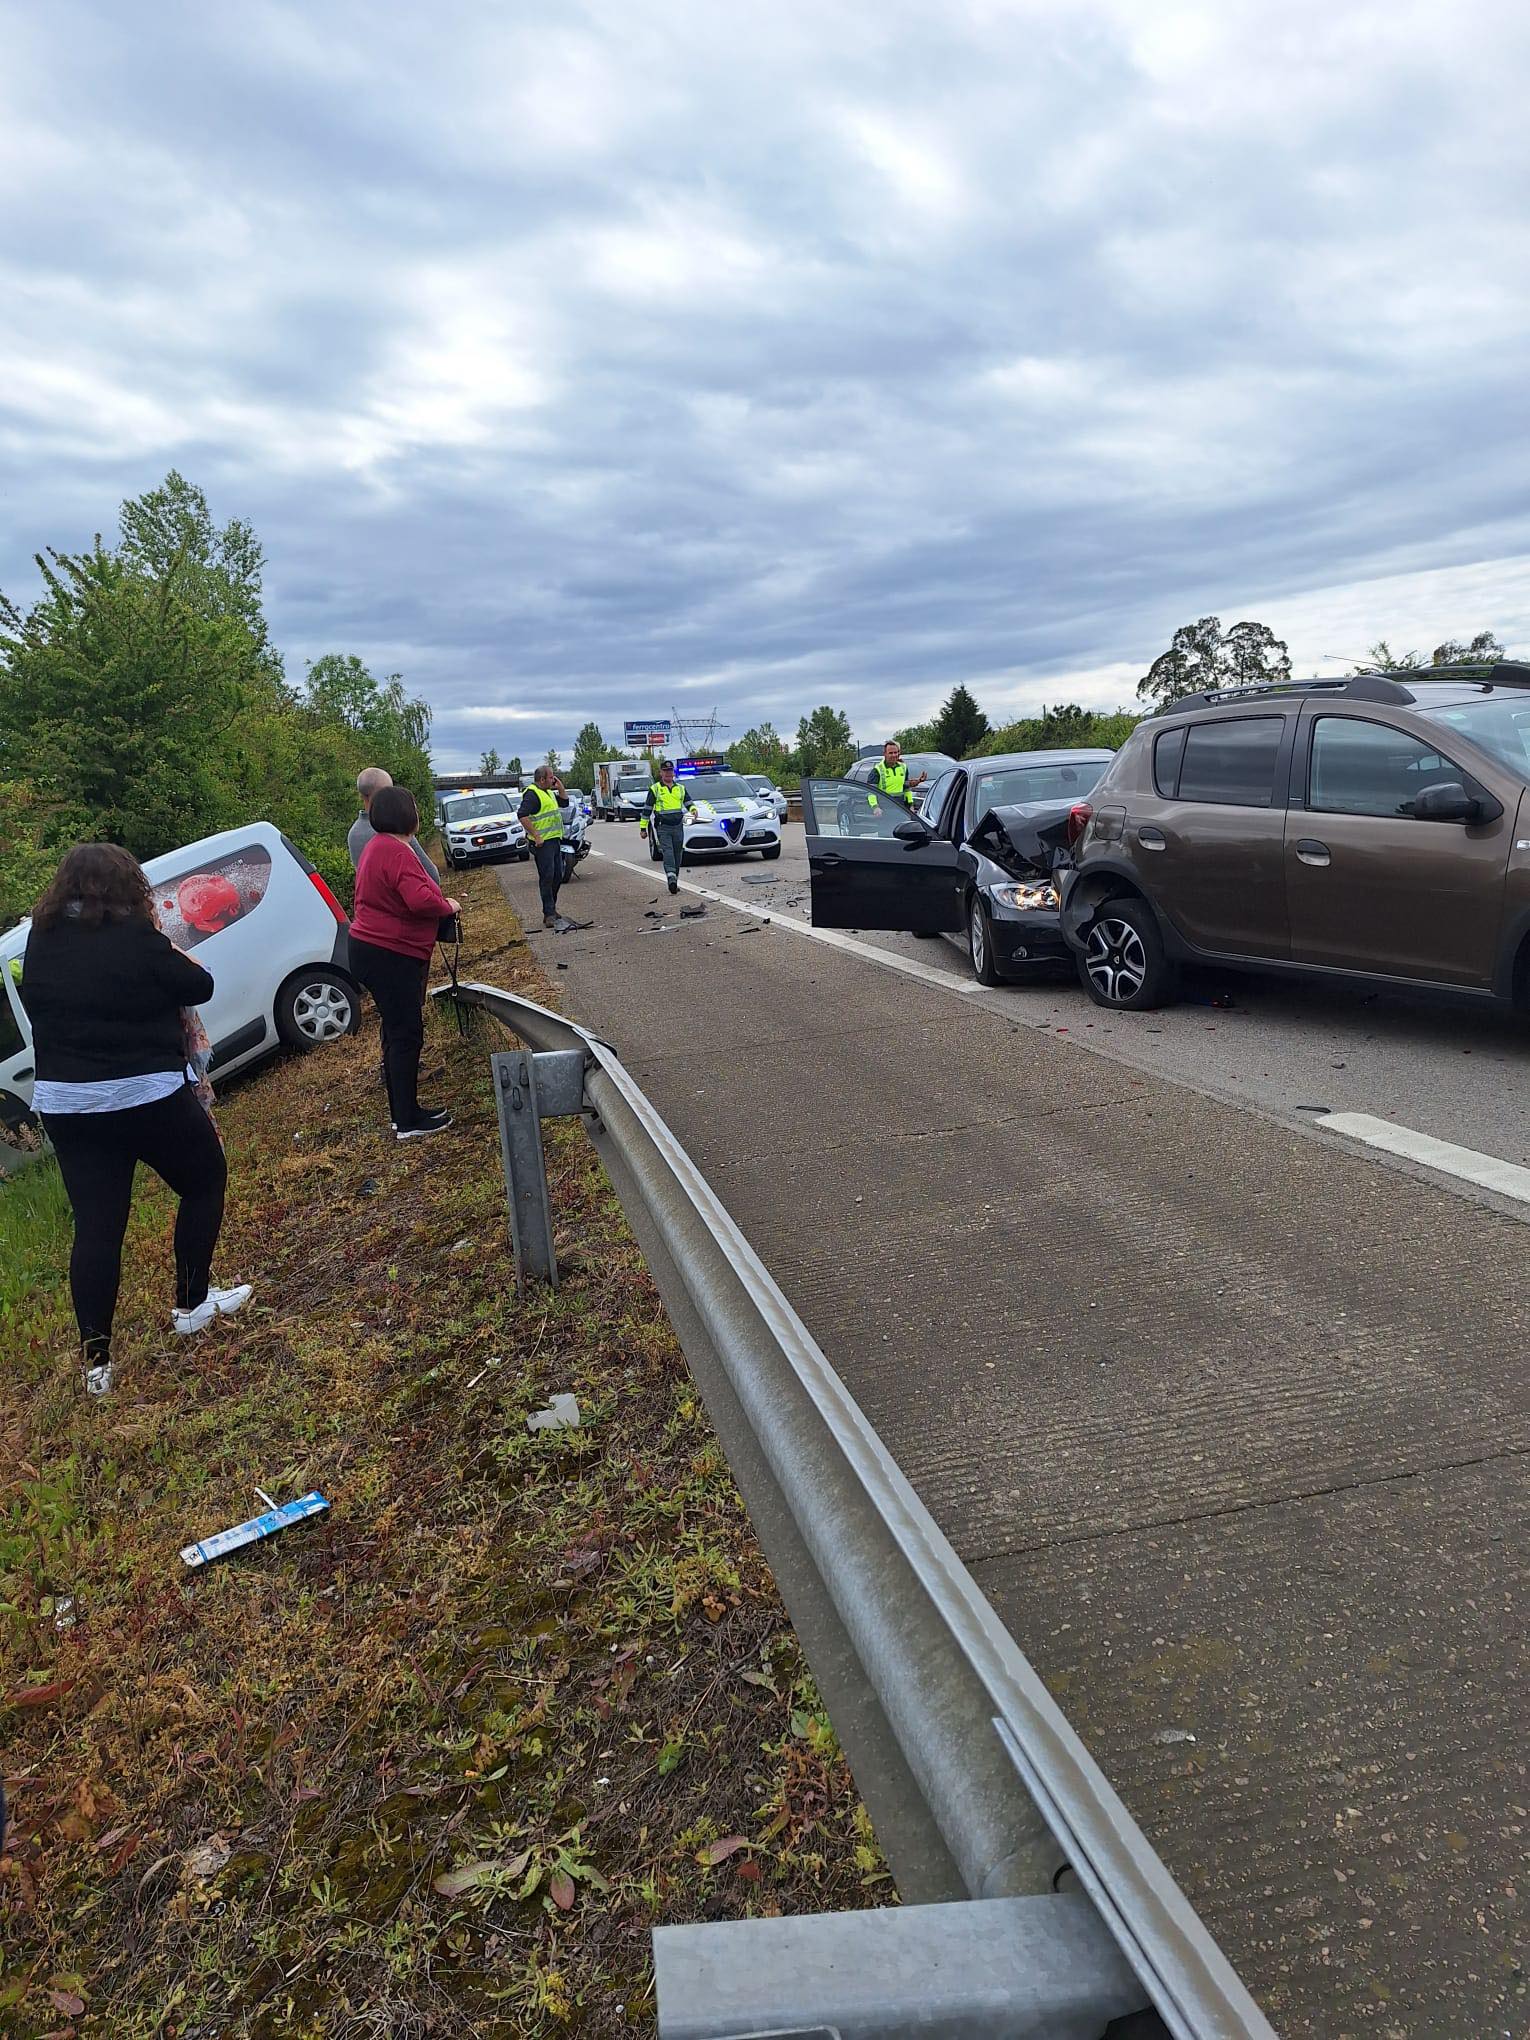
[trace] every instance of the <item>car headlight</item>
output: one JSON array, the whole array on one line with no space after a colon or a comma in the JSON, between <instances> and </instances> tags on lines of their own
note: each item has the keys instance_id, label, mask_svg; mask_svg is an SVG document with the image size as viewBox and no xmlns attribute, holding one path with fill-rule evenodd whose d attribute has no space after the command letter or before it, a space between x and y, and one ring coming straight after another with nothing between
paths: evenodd
<instances>
[{"instance_id":1,"label":"car headlight","mask_svg":"<svg viewBox=\"0 0 1530 2040\"><path fill-rule=\"evenodd\" d=\"M1028 883L1006 883L991 887L992 896L1000 905L1020 910L1055 909L1059 904L1059 895L1055 886L1046 880Z\"/></svg>"}]
</instances>

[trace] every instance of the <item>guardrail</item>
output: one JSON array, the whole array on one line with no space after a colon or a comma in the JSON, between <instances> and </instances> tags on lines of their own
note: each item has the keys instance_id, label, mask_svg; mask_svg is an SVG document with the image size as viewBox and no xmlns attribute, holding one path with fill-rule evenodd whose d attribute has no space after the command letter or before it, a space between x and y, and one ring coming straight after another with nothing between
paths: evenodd
<instances>
[{"instance_id":1,"label":"guardrail","mask_svg":"<svg viewBox=\"0 0 1530 2040\"><path fill-rule=\"evenodd\" d=\"M494 1016L530 1050L493 1056L518 1272L556 1280L541 1154L540 1118L575 1111L583 1118L644 1252L804 1648L904 1902L888 1911L659 1928L653 1939L663 2040L729 2040L745 2034L1047 2036L1047 2040L1170 2033L1178 2040L1274 2040L1263 2015L719 1198L609 1045L549 1009L489 986L467 982L435 993Z\"/></svg>"}]
</instances>

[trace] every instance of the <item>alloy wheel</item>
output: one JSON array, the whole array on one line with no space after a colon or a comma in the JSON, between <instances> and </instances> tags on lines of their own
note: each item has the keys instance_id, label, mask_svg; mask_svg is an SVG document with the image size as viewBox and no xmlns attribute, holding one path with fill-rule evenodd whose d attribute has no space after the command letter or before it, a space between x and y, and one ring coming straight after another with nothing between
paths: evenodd
<instances>
[{"instance_id":1,"label":"alloy wheel","mask_svg":"<svg viewBox=\"0 0 1530 2040\"><path fill-rule=\"evenodd\" d=\"M1090 980L1105 1002L1117 1005L1127 1004L1142 988L1148 972L1147 956L1139 932L1128 920L1104 919L1096 922L1090 931L1085 948L1085 967Z\"/></svg>"},{"instance_id":2,"label":"alloy wheel","mask_svg":"<svg viewBox=\"0 0 1530 2040\"><path fill-rule=\"evenodd\" d=\"M982 906L975 897L970 908L969 932L971 956L974 972L981 978L987 969L986 943L986 931Z\"/></svg>"},{"instance_id":3,"label":"alloy wheel","mask_svg":"<svg viewBox=\"0 0 1530 2040\"><path fill-rule=\"evenodd\" d=\"M347 989L333 982L320 980L303 985L292 998L292 1021L304 1038L316 1043L336 1039L348 1032L352 1017L352 998Z\"/></svg>"}]
</instances>

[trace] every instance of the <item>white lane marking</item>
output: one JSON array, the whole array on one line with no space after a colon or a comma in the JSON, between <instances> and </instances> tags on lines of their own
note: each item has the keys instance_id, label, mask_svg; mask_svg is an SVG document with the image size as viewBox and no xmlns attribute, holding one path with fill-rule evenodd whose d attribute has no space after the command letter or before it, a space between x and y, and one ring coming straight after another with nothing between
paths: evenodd
<instances>
[{"instance_id":1,"label":"white lane marking","mask_svg":"<svg viewBox=\"0 0 1530 2040\"><path fill-rule=\"evenodd\" d=\"M819 928L802 919L764 904L757 906L681 878L679 888L753 919L762 920L768 917L771 926L783 928L862 957L887 968L936 985L967 998L989 998L994 988L984 987L975 981L877 948L839 931ZM655 869L594 849L592 854L646 879L654 879Z\"/></svg>"},{"instance_id":2,"label":"white lane marking","mask_svg":"<svg viewBox=\"0 0 1530 2040\"><path fill-rule=\"evenodd\" d=\"M1530 1168L1454 1144L1387 1120L1356 1112L1338 1112L1313 1117L1312 1124L1507 1197L1530 1203Z\"/></svg>"}]
</instances>

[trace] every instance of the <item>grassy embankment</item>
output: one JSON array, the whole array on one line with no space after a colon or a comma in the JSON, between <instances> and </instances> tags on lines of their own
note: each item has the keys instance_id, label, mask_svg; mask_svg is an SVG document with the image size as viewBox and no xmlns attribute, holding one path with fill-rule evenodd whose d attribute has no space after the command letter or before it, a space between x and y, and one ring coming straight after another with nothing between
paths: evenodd
<instances>
[{"instance_id":1,"label":"grassy embankment","mask_svg":"<svg viewBox=\"0 0 1530 2040\"><path fill-rule=\"evenodd\" d=\"M0 1741L14 1821L0 1867L0 2032L141 2039L210 2036L628 2033L652 2028L648 1933L654 1922L886 1902L892 1895L851 1783L653 1288L582 1128L564 1121L549 1133L563 1289L515 1298L487 1060L491 1030L463 1045L446 1015L435 1015L425 1062L457 1123L443 1139L400 1148L384 1129L374 1033L234 1084L219 1113L231 1159L231 1199L218 1273L258 1285L247 1312L188 1343L168 1332L168 1199L142 1191L128 1250L113 1397L82 1396L62 1278L69 1226L51 1166L0 1186ZM474 975L550 998L492 875L465 879ZM192 1576L178 1547L257 1511L256 1483L283 1498L322 1488L330 1514ZM579 1396L581 1429L528 1434L525 1415L561 1388Z\"/></svg>"}]
</instances>

